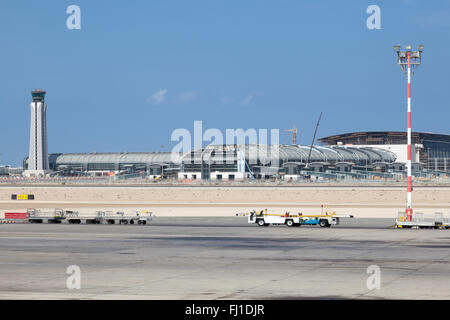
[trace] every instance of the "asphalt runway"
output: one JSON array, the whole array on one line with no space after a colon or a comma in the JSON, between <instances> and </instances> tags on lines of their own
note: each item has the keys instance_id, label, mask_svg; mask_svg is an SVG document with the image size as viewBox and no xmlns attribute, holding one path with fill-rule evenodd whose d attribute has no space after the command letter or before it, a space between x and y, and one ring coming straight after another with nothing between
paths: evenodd
<instances>
[{"instance_id":1,"label":"asphalt runway","mask_svg":"<svg viewBox=\"0 0 450 320\"><path fill-rule=\"evenodd\" d=\"M248 225L245 217L176 218L158 217L147 226L129 225L82 225L10 224L0 225L0 299L310 299L450 299L450 230L399 230L392 228L394 219L345 219L340 226L328 228L312 227L289 228L285 226L260 227ZM80 268L81 289L67 289L67 268L73 264ZM368 287L367 281L375 276L367 271L370 266L380 269L380 288Z\"/></svg>"}]
</instances>

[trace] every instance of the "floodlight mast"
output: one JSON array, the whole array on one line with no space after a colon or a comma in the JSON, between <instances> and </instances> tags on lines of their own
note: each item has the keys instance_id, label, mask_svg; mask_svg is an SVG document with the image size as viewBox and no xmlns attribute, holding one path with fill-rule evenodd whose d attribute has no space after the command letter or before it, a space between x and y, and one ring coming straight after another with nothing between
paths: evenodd
<instances>
[{"instance_id":1,"label":"floodlight mast","mask_svg":"<svg viewBox=\"0 0 450 320\"><path fill-rule=\"evenodd\" d=\"M407 108L407 202L406 213L407 221L412 221L413 210L412 207L412 164L411 157L412 159L411 117L411 76L417 68L421 63L421 58L424 47L422 44L418 46L418 51L411 51L411 45L405 46L405 51L400 50L400 45L394 45L394 49L397 53L398 57L398 63L407 76L408 89Z\"/></svg>"}]
</instances>

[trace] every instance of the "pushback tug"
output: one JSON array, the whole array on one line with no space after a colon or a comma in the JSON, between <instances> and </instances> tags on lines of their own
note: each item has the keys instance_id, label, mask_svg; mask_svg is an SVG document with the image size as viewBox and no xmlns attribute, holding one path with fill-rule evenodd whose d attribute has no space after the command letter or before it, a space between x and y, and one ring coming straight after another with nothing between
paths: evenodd
<instances>
[{"instance_id":1,"label":"pushback tug","mask_svg":"<svg viewBox=\"0 0 450 320\"><path fill-rule=\"evenodd\" d=\"M259 226L280 225L286 225L289 227L298 227L302 225L318 225L321 227L329 227L332 225L338 225L340 221L340 218L353 218L353 215L337 215L334 211L328 210L323 213L315 215L306 215L301 213L293 214L287 212L283 214L268 213L268 209L257 211L254 210L247 213L238 213L237 216L248 216L248 223L252 224L256 224Z\"/></svg>"}]
</instances>

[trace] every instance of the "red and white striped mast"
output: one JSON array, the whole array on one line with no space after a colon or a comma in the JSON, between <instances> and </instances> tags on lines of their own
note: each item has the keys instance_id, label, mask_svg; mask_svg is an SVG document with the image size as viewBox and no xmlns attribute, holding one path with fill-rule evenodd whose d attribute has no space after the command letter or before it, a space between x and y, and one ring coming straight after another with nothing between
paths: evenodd
<instances>
[{"instance_id":1,"label":"red and white striped mast","mask_svg":"<svg viewBox=\"0 0 450 320\"><path fill-rule=\"evenodd\" d=\"M412 207L412 147L411 114L411 76L415 70L421 63L421 57L424 46L419 44L418 51L412 51L410 44L405 47L406 51L400 51L400 45L395 45L393 49L397 51L398 57L398 63L401 67L403 71L407 74L408 87L407 110L407 200L406 213L407 221L412 221L413 210Z\"/></svg>"}]
</instances>

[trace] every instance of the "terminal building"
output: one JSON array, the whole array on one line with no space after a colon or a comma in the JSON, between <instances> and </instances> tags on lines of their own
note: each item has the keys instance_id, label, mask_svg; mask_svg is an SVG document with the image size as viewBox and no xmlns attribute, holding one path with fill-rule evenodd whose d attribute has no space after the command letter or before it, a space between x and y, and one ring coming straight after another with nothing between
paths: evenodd
<instances>
[{"instance_id":1,"label":"terminal building","mask_svg":"<svg viewBox=\"0 0 450 320\"><path fill-rule=\"evenodd\" d=\"M285 179L297 180L307 175L326 177L329 170L347 172L355 168L372 170L378 164L389 165L395 163L396 158L394 153L383 149L375 148L359 148L335 146L331 147L318 146L286 145L214 145L191 152L183 157L178 175L179 179L188 179L227 180L266 179L278 177Z\"/></svg>"},{"instance_id":2,"label":"terminal building","mask_svg":"<svg viewBox=\"0 0 450 320\"><path fill-rule=\"evenodd\" d=\"M357 132L341 134L325 137L318 140L321 144L332 146L370 147L372 147L388 150L396 154L397 162L406 163L407 147L407 137L406 132L392 131L372 131L370 132ZM422 163L425 169L437 171L450 172L450 135L446 134L440 134L421 132L412 132L412 161L418 163Z\"/></svg>"},{"instance_id":3,"label":"terminal building","mask_svg":"<svg viewBox=\"0 0 450 320\"><path fill-rule=\"evenodd\" d=\"M183 154L176 154L169 152L142 152L49 154L48 161L51 175L68 176L75 175L129 177L168 178L180 180L236 181L251 179L282 179L286 180L315 179L344 179L353 178L360 179L387 178L404 179L406 172L406 134L402 132L359 132L332 136L318 139L323 145L310 146L298 145L212 145ZM450 168L449 156L450 150L450 135L413 132L414 153L412 167L413 174L417 176L432 175L448 175ZM24 169L28 168L30 159L26 158L24 162Z\"/></svg>"},{"instance_id":4,"label":"terminal building","mask_svg":"<svg viewBox=\"0 0 450 320\"><path fill-rule=\"evenodd\" d=\"M326 147L322 146L282 145L214 145L192 151L183 155L166 152L131 153L105 153L49 154L49 165L53 175L71 176L76 175L105 176L140 175L152 178L162 177L183 180L193 180L230 181L235 180L279 178L296 180L309 173L323 177L331 170L346 173L356 169L365 170L372 170L379 167L385 168L395 163L396 157L394 153L380 148L359 148L339 146ZM24 168L28 167L28 157L24 161Z\"/></svg>"},{"instance_id":5,"label":"terminal building","mask_svg":"<svg viewBox=\"0 0 450 320\"><path fill-rule=\"evenodd\" d=\"M169 177L173 177L179 170L180 166L176 156L169 152L121 152L119 153L85 153L49 154L49 161L50 168L53 172L52 174L67 176L76 175L109 176L114 176L124 174L144 175L154 177L162 176ZM24 161L24 167L28 167L28 157Z\"/></svg>"}]
</instances>

